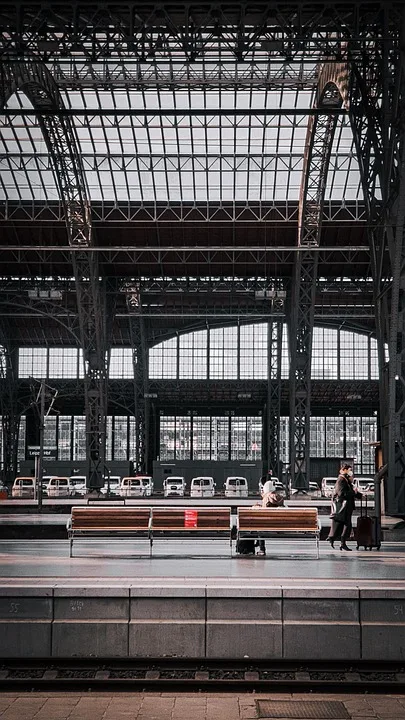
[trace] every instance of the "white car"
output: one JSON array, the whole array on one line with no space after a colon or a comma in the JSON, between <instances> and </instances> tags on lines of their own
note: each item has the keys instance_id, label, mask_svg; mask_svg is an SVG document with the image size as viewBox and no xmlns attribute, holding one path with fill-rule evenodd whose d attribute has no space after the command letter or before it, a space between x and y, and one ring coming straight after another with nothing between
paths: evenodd
<instances>
[{"instance_id":1,"label":"white car","mask_svg":"<svg viewBox=\"0 0 405 720\"><path fill-rule=\"evenodd\" d=\"M186 483L184 477L180 476L171 476L164 479L163 486L163 491L164 497L184 497L185 493Z\"/></svg>"},{"instance_id":2,"label":"white car","mask_svg":"<svg viewBox=\"0 0 405 720\"><path fill-rule=\"evenodd\" d=\"M312 497L319 498L321 497L321 490L317 482L312 482L312 480L309 484L308 494L312 496Z\"/></svg>"},{"instance_id":3,"label":"white car","mask_svg":"<svg viewBox=\"0 0 405 720\"><path fill-rule=\"evenodd\" d=\"M48 482L45 489L47 497L71 497L74 493L74 489L70 482L69 477L52 476Z\"/></svg>"},{"instance_id":4,"label":"white car","mask_svg":"<svg viewBox=\"0 0 405 720\"><path fill-rule=\"evenodd\" d=\"M141 480L144 490L144 494L146 497L150 497L153 493L154 489L154 485L152 476L144 474L139 474L135 476L135 477Z\"/></svg>"},{"instance_id":5,"label":"white car","mask_svg":"<svg viewBox=\"0 0 405 720\"><path fill-rule=\"evenodd\" d=\"M363 495L367 495L367 498L370 499L374 497L374 483L372 478L362 477L355 477L354 480L354 485Z\"/></svg>"},{"instance_id":6,"label":"white car","mask_svg":"<svg viewBox=\"0 0 405 720\"><path fill-rule=\"evenodd\" d=\"M119 495L120 491L121 477L112 475L108 478L104 475L104 485L100 491L103 495L108 493L108 488L110 491L110 495Z\"/></svg>"},{"instance_id":7,"label":"white car","mask_svg":"<svg viewBox=\"0 0 405 720\"><path fill-rule=\"evenodd\" d=\"M83 497L87 492L87 480L86 476L82 475L74 475L69 478L72 488L72 495L79 496Z\"/></svg>"},{"instance_id":8,"label":"white car","mask_svg":"<svg viewBox=\"0 0 405 720\"><path fill-rule=\"evenodd\" d=\"M13 484L12 491L12 498L35 498L35 493L36 481L34 477L16 477Z\"/></svg>"},{"instance_id":9,"label":"white car","mask_svg":"<svg viewBox=\"0 0 405 720\"><path fill-rule=\"evenodd\" d=\"M321 493L322 497L327 498L332 498L334 493L334 489L337 481L337 476L335 477L326 477L322 478L321 485Z\"/></svg>"},{"instance_id":10,"label":"white car","mask_svg":"<svg viewBox=\"0 0 405 720\"><path fill-rule=\"evenodd\" d=\"M226 478L225 487L225 497L248 497L248 480L244 477L234 476L230 476Z\"/></svg>"},{"instance_id":11,"label":"white car","mask_svg":"<svg viewBox=\"0 0 405 720\"><path fill-rule=\"evenodd\" d=\"M151 476L141 475L130 477L124 477L121 482L119 492L120 496L125 497L150 497L153 491L153 484Z\"/></svg>"},{"instance_id":12,"label":"white car","mask_svg":"<svg viewBox=\"0 0 405 720\"><path fill-rule=\"evenodd\" d=\"M190 493L190 497L214 497L215 493L215 483L213 477L207 476L199 476L191 479Z\"/></svg>"}]
</instances>

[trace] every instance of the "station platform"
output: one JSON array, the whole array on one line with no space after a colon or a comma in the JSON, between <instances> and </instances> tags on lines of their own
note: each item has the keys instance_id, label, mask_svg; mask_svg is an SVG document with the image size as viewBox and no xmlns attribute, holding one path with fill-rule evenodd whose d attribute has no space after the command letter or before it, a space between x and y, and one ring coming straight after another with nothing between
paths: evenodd
<instances>
[{"instance_id":1,"label":"station platform","mask_svg":"<svg viewBox=\"0 0 405 720\"><path fill-rule=\"evenodd\" d=\"M69 558L68 540L0 540L0 635L4 657L67 658L71 657L223 659L314 660L384 660L403 661L405 657L405 543L383 543L380 552L362 550L344 553L322 542L319 561L312 541L267 540L267 556L231 556L228 542L174 540L157 542L150 558L148 543L141 540L101 541L89 539L75 542L75 557Z\"/></svg>"}]
</instances>

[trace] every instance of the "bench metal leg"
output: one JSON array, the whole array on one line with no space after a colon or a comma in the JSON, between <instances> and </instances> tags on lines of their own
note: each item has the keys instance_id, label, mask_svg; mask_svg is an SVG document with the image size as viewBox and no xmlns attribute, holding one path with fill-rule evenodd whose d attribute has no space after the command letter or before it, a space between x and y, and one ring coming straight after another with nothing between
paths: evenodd
<instances>
[{"instance_id":1,"label":"bench metal leg","mask_svg":"<svg viewBox=\"0 0 405 720\"><path fill-rule=\"evenodd\" d=\"M150 537L150 558L152 558L152 553L153 543L153 539L154 538Z\"/></svg>"},{"instance_id":2,"label":"bench metal leg","mask_svg":"<svg viewBox=\"0 0 405 720\"><path fill-rule=\"evenodd\" d=\"M320 556L319 551L319 534L317 534L316 538L317 554L317 558L318 560Z\"/></svg>"}]
</instances>

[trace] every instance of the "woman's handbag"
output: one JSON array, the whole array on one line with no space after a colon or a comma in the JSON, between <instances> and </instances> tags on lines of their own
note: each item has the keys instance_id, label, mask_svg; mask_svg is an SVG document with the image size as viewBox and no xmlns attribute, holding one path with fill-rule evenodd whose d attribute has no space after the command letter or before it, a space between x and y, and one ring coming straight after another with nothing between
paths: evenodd
<instances>
[{"instance_id":1,"label":"woman's handbag","mask_svg":"<svg viewBox=\"0 0 405 720\"><path fill-rule=\"evenodd\" d=\"M332 500L331 507L331 512L330 517L338 522L345 522L346 518L346 511L347 499L337 498Z\"/></svg>"}]
</instances>

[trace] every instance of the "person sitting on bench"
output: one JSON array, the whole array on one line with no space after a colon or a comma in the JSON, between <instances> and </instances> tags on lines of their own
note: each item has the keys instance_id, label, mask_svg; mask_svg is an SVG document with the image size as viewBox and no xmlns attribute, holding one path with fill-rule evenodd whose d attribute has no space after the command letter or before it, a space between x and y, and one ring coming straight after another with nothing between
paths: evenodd
<instances>
[{"instance_id":1,"label":"person sitting on bench","mask_svg":"<svg viewBox=\"0 0 405 720\"><path fill-rule=\"evenodd\" d=\"M261 504L257 504L256 507L266 508L269 507L284 507L284 497L279 493L272 491L263 494ZM259 549L257 554L262 556L266 554L265 542L262 538L258 542Z\"/></svg>"}]
</instances>

